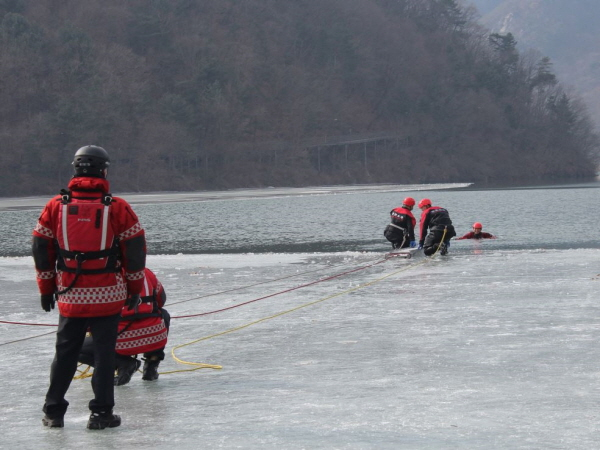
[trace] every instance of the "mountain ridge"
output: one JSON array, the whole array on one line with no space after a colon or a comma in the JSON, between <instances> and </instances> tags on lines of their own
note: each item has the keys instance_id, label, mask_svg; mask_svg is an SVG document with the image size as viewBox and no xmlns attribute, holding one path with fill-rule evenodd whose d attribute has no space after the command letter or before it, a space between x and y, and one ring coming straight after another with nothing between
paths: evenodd
<instances>
[{"instance_id":1,"label":"mountain ridge","mask_svg":"<svg viewBox=\"0 0 600 450\"><path fill-rule=\"evenodd\" d=\"M482 22L494 31L502 33L511 32L519 43L521 50L534 49L551 58L557 73L565 85L571 86L584 100L597 127L600 123L600 2L589 0L552 1L526 0L504 0L482 18Z\"/></svg>"}]
</instances>

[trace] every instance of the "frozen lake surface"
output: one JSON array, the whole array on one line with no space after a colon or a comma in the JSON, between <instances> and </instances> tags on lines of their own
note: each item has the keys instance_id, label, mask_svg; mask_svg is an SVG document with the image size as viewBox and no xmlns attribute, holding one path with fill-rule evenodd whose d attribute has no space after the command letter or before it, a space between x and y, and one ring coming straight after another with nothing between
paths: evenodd
<instances>
[{"instance_id":1,"label":"frozen lake surface","mask_svg":"<svg viewBox=\"0 0 600 450\"><path fill-rule=\"evenodd\" d=\"M262 322L178 348L174 354L183 361L220 365L224 368L162 374L158 382L143 382L139 373L128 385L116 388L116 410L124 419L121 428L94 432L85 429L91 392L89 380L74 380L67 397L71 404L63 429L47 429L41 425L41 409L53 350L54 334L13 342L48 332L49 328L2 324L0 448L185 448L192 448L489 449L589 449L600 446L598 396L600 358L597 291L599 283L597 249L571 250L486 251L485 243L461 242L464 252L446 257L383 260L379 253L223 255L166 255L149 257L149 264L166 286L173 321L169 349L268 318ZM1 258L0 278L5 291L5 320L45 324L56 323L56 312L46 314L39 308L29 258ZM190 369L168 356L160 372ZM254 302L214 314L203 314L269 296ZM359 268L353 272L313 284L307 284Z\"/></svg>"},{"instance_id":2,"label":"frozen lake surface","mask_svg":"<svg viewBox=\"0 0 600 450\"><path fill-rule=\"evenodd\" d=\"M148 266L156 272L168 293L167 307L173 318L166 358L158 382L144 382L137 373L128 385L116 388L116 412L123 417L122 427L100 431L85 430L91 393L89 379L74 380L67 395L70 405L63 430L42 427L42 407L53 351L57 312L45 313L40 307L29 248L30 234L43 203L40 199L0 200L0 233L4 238L0 258L0 288L3 292L3 313L0 317L0 449L159 449L586 449L600 448L600 330L598 294L600 283L600 256L595 217L599 209L598 184L541 189L463 190L443 186L425 193L423 186L292 190L190 194L155 194L157 198L140 196L132 200L148 235ZM434 203L448 208L460 236L477 220L500 239L483 241L453 241L448 257L385 258L390 246L381 235L392 210L406 195L430 197ZM193 366L182 362L222 366L221 370Z\"/></svg>"}]
</instances>

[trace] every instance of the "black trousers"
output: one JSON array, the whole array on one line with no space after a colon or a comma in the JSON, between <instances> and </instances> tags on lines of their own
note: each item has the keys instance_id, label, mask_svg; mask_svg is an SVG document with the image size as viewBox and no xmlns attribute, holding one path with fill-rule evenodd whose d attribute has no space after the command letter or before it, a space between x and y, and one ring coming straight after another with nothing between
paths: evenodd
<instances>
[{"instance_id":1,"label":"black trousers","mask_svg":"<svg viewBox=\"0 0 600 450\"><path fill-rule=\"evenodd\" d=\"M76 370L79 356L88 327L94 335L93 350L95 369L92 378L92 386L95 397L89 403L89 409L93 412L111 412L114 406L114 383L115 349L118 323L120 314L111 316L86 318L68 318L60 315L56 341L55 356L51 366L50 379L50 385L46 395L43 411L50 417L60 417L64 415L69 404L65 397Z\"/></svg>"},{"instance_id":2,"label":"black trousers","mask_svg":"<svg viewBox=\"0 0 600 450\"><path fill-rule=\"evenodd\" d=\"M457 236L453 226L448 226L446 230L442 229L433 229L429 232L425 238L423 246L424 255L429 256L435 253L440 245L443 237L444 243L448 244L453 236Z\"/></svg>"},{"instance_id":3,"label":"black trousers","mask_svg":"<svg viewBox=\"0 0 600 450\"><path fill-rule=\"evenodd\" d=\"M410 246L410 240L408 234L401 229L388 225L384 231L384 235L387 240L391 242L394 249L399 248L406 248Z\"/></svg>"}]
</instances>

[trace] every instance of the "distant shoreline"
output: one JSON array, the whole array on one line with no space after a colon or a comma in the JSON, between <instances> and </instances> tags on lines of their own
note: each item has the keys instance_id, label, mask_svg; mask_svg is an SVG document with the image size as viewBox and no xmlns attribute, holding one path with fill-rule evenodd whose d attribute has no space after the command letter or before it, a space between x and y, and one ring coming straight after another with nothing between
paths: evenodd
<instances>
[{"instance_id":1,"label":"distant shoreline","mask_svg":"<svg viewBox=\"0 0 600 450\"><path fill-rule=\"evenodd\" d=\"M310 187L273 187L250 189L235 189L223 191L176 191L136 193L115 193L114 195L123 198L132 204L153 204L167 202L198 202L203 201L248 199L259 198L272 198L286 196L298 196L344 194L360 192L374 192L423 191L428 190L468 188L474 183L438 183L436 184L387 184L316 186ZM0 198L0 211L42 209L51 196L36 196L34 197L8 197Z\"/></svg>"},{"instance_id":2,"label":"distant shoreline","mask_svg":"<svg viewBox=\"0 0 600 450\"><path fill-rule=\"evenodd\" d=\"M454 189L477 190L509 190L536 189L595 188L600 187L600 180L597 178L585 180L558 180L554 183L537 184L501 185L497 184L485 185L468 182L462 183L399 184L334 185L326 186L286 187L245 188L215 191L171 191L114 193L114 195L123 198L132 204L154 204L168 202L192 202L287 197L322 195L338 195L356 193L411 192ZM29 210L41 209L52 196L44 196L10 197L0 197L0 211Z\"/></svg>"}]
</instances>

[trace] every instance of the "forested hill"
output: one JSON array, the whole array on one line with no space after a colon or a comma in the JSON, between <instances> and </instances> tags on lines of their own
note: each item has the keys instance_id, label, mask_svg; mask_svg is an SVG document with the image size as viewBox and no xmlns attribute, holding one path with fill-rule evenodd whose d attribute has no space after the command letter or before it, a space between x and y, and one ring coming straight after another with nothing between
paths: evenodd
<instances>
[{"instance_id":1,"label":"forested hill","mask_svg":"<svg viewBox=\"0 0 600 450\"><path fill-rule=\"evenodd\" d=\"M472 10L463 10L452 0L46 0L7 0L0 2L0 58L1 196L53 193L69 181L73 153L84 144L105 146L112 159L110 178L114 192L355 183L476 182L594 176L598 146L583 105L563 92L547 60L521 57L512 35L491 34L478 26Z\"/></svg>"},{"instance_id":2,"label":"forested hill","mask_svg":"<svg viewBox=\"0 0 600 450\"><path fill-rule=\"evenodd\" d=\"M598 63L600 55L600 0L573 0L551 1L521 0L497 0L498 5L482 17L481 21L493 30L504 33L511 32L517 40L519 50L534 48L550 57L554 65L555 72L559 77L564 85L573 86L580 95L585 98L589 109L590 116L596 125L596 129L600 129L600 67Z\"/></svg>"}]
</instances>

